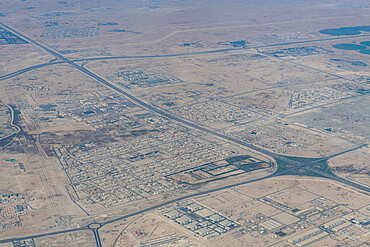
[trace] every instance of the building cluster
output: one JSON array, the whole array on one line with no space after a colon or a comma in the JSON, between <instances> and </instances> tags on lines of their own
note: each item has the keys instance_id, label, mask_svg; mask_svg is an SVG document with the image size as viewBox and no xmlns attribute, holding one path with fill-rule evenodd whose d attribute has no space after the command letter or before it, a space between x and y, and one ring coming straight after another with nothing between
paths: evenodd
<instances>
[{"instance_id":1,"label":"building cluster","mask_svg":"<svg viewBox=\"0 0 370 247\"><path fill-rule=\"evenodd\" d=\"M275 36L280 39L282 40L289 41L300 40L304 40L312 38L316 37L315 36L314 34L310 33L295 32L295 33L277 34Z\"/></svg>"},{"instance_id":2,"label":"building cluster","mask_svg":"<svg viewBox=\"0 0 370 247\"><path fill-rule=\"evenodd\" d=\"M310 47L297 47L281 49L271 50L264 51L263 53L271 55L278 57L292 56L295 57L303 56L314 55L329 53L332 53L332 51L318 47L314 47L312 46Z\"/></svg>"},{"instance_id":3,"label":"building cluster","mask_svg":"<svg viewBox=\"0 0 370 247\"><path fill-rule=\"evenodd\" d=\"M200 123L207 125L217 124L221 126L224 125L232 126L245 124L256 118L256 114L248 110L241 108L237 106L222 102L213 100L196 104L180 107L172 109L172 112L180 116L191 120Z\"/></svg>"},{"instance_id":4,"label":"building cluster","mask_svg":"<svg viewBox=\"0 0 370 247\"><path fill-rule=\"evenodd\" d=\"M322 104L326 103L343 98L351 96L350 94L342 92L326 86L320 87L314 87L302 89L294 90L286 92L291 95L289 103L289 107L295 109L310 105Z\"/></svg>"},{"instance_id":5,"label":"building cluster","mask_svg":"<svg viewBox=\"0 0 370 247\"><path fill-rule=\"evenodd\" d=\"M152 238L148 240L142 241L140 241L140 247L148 247L172 245L175 243L179 243L180 241L188 238L188 237L183 235L181 236L177 234L170 234L168 235L155 238ZM137 236L139 236L143 233L139 232L136 232L135 235Z\"/></svg>"},{"instance_id":6,"label":"building cluster","mask_svg":"<svg viewBox=\"0 0 370 247\"><path fill-rule=\"evenodd\" d=\"M224 159L230 151L217 144L212 143L190 134L174 130L151 134L140 138L127 139L121 142L98 146L92 143L55 148L56 153L74 188L82 199L91 203L98 203L106 207L119 202L136 200L179 189L183 186L170 179L165 179L165 175L214 161Z\"/></svg>"},{"instance_id":7,"label":"building cluster","mask_svg":"<svg viewBox=\"0 0 370 247\"><path fill-rule=\"evenodd\" d=\"M329 229L336 232L352 225L352 223L342 218L338 218L338 219L333 220L324 224L323 226L327 229Z\"/></svg>"},{"instance_id":8,"label":"building cluster","mask_svg":"<svg viewBox=\"0 0 370 247\"><path fill-rule=\"evenodd\" d=\"M259 125L254 124L252 125L246 125L242 130L238 130L231 133L235 138L239 138L251 143L261 146L267 149L273 150L279 153L285 153L293 151L299 149L308 147L320 143L322 143L326 140L320 135L305 131L303 129L290 127L281 123L275 123L259 121Z\"/></svg>"},{"instance_id":9,"label":"building cluster","mask_svg":"<svg viewBox=\"0 0 370 247\"><path fill-rule=\"evenodd\" d=\"M19 44L23 44L28 43L28 42L17 36L9 31L5 29L0 27L0 46L3 45Z\"/></svg>"},{"instance_id":10,"label":"building cluster","mask_svg":"<svg viewBox=\"0 0 370 247\"><path fill-rule=\"evenodd\" d=\"M35 126L40 126L45 125L45 122L73 121L82 122L86 123L94 129L107 129L114 127L115 132L119 134L122 129L134 129L143 127L149 124L159 124L163 123L163 118L147 113L143 114L143 110L122 97L107 91L101 92L93 92L78 98L71 99L55 102L55 104L41 104L37 106L29 104L27 100L22 102L24 108L23 113L29 115L32 119ZM19 84L18 86L25 88L28 90L50 90L47 88L31 84L26 86ZM59 91L58 95L64 95L67 97L71 94L70 90ZM148 118L149 114L152 118Z\"/></svg>"},{"instance_id":11,"label":"building cluster","mask_svg":"<svg viewBox=\"0 0 370 247\"><path fill-rule=\"evenodd\" d=\"M132 86L143 87L151 87L170 84L184 83L186 82L178 78L167 74L161 73L159 74L155 72L149 71L140 71L134 70L132 71L125 71L114 73L115 77L122 79L120 81L122 85L128 87Z\"/></svg>"},{"instance_id":12,"label":"building cluster","mask_svg":"<svg viewBox=\"0 0 370 247\"><path fill-rule=\"evenodd\" d=\"M310 229L299 234L289 237L287 241L297 246L307 246L311 244L327 237L330 237L339 241L342 241L348 238L351 241L341 243L348 243L352 242L356 246L356 241L362 239L356 239L355 236L368 235L368 229L366 223L357 221L356 212L354 217L350 217L350 215L346 215L351 219L346 219L343 217L336 218L325 223L316 228ZM369 218L361 214L360 218L365 219L365 222L370 222ZM357 234L360 230L361 234Z\"/></svg>"},{"instance_id":13,"label":"building cluster","mask_svg":"<svg viewBox=\"0 0 370 247\"><path fill-rule=\"evenodd\" d=\"M28 239L30 240L18 240L13 242L13 247L36 247L36 245L33 239Z\"/></svg>"},{"instance_id":14,"label":"building cluster","mask_svg":"<svg viewBox=\"0 0 370 247\"><path fill-rule=\"evenodd\" d=\"M85 49L77 49L69 50L71 49L65 50L59 50L59 53L62 54L71 54L76 53L93 52L99 52L101 54L109 54L106 50L108 49L106 48L87 48Z\"/></svg>"},{"instance_id":15,"label":"building cluster","mask_svg":"<svg viewBox=\"0 0 370 247\"><path fill-rule=\"evenodd\" d=\"M294 33L275 34L267 35L262 35L258 37L253 38L253 40L267 44L285 43L288 42L299 40L304 40L313 38L315 35L311 33L294 32Z\"/></svg>"},{"instance_id":16,"label":"building cluster","mask_svg":"<svg viewBox=\"0 0 370 247\"><path fill-rule=\"evenodd\" d=\"M318 228L314 228L303 233L288 239L288 243L289 242L299 247L309 245L309 244L319 240L329 235L328 233Z\"/></svg>"},{"instance_id":17,"label":"building cluster","mask_svg":"<svg viewBox=\"0 0 370 247\"><path fill-rule=\"evenodd\" d=\"M20 226L22 223L20 217L20 216L27 215L29 214L28 207L28 199L25 195L17 193L12 193L8 194L4 194L0 195L0 232L2 228L3 229L8 229L13 227Z\"/></svg>"},{"instance_id":18,"label":"building cluster","mask_svg":"<svg viewBox=\"0 0 370 247\"><path fill-rule=\"evenodd\" d=\"M90 27L72 28L68 26L52 26L50 27L45 27L40 36L40 37L48 39L72 38L74 38L95 37L100 35L100 28L94 27Z\"/></svg>"},{"instance_id":19,"label":"building cluster","mask_svg":"<svg viewBox=\"0 0 370 247\"><path fill-rule=\"evenodd\" d=\"M280 213L269 216L259 212L248 217L248 221L244 218L247 212L230 212L230 217L236 218L241 227L230 235L238 239L243 235L248 234L256 238L263 236L269 235L274 238L284 237L287 242L296 246L308 246L315 243L315 246L325 246L320 244L320 241L329 238L336 240L342 243L347 243L348 246L356 246L365 240L362 236L367 234L370 227L370 221L369 217L362 213L354 212L344 206L323 197L317 198L301 205L297 208L281 203L264 196L257 200L281 211ZM313 223L316 227L312 228Z\"/></svg>"},{"instance_id":20,"label":"building cluster","mask_svg":"<svg viewBox=\"0 0 370 247\"><path fill-rule=\"evenodd\" d=\"M229 218L215 211L196 202L186 201L171 208L161 214L189 230L195 234L206 239L210 239L226 233L240 226L240 224Z\"/></svg>"},{"instance_id":21,"label":"building cluster","mask_svg":"<svg viewBox=\"0 0 370 247\"><path fill-rule=\"evenodd\" d=\"M67 118L71 118L79 122L83 122L96 129L105 129L113 127L118 134L124 134L123 130L133 130L147 127L149 124L158 126L162 126L167 120L159 116L156 116L146 111L144 111L129 101L117 95L105 95L100 92L89 93L89 95L82 99L70 100L58 102L57 113L60 116Z\"/></svg>"},{"instance_id":22,"label":"building cluster","mask_svg":"<svg viewBox=\"0 0 370 247\"><path fill-rule=\"evenodd\" d=\"M236 176L249 172L270 167L269 164L249 155L241 155L239 156L233 156L229 158L223 160L219 160L215 162L208 163L203 165L166 175L165 177L168 178L179 181L182 183L194 185L219 180L225 178Z\"/></svg>"}]
</instances>

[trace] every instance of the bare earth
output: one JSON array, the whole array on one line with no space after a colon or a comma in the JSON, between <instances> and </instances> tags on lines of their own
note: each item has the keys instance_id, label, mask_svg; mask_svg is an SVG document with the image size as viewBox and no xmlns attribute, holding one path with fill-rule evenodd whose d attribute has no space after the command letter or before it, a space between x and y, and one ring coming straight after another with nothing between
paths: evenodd
<instances>
[{"instance_id":1,"label":"bare earth","mask_svg":"<svg viewBox=\"0 0 370 247\"><path fill-rule=\"evenodd\" d=\"M368 246L370 214L369 140L370 44L370 6L361 0L261 1L126 0L36 1L6 0L0 3L0 247L34 246L242 246Z\"/></svg>"}]
</instances>

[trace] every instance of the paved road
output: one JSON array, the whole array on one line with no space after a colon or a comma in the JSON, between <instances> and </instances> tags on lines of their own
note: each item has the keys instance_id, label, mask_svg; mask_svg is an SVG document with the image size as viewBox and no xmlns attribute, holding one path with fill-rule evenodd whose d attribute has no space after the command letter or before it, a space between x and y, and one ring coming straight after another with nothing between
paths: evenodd
<instances>
[{"instance_id":1,"label":"paved road","mask_svg":"<svg viewBox=\"0 0 370 247\"><path fill-rule=\"evenodd\" d=\"M272 57L278 60L279 60L296 65L297 66L305 68L309 70L315 71L330 76L340 79L353 82L354 81L353 79L349 79L342 76L339 76L335 74L319 69L315 68L305 65L298 63L288 59L283 59L282 57L278 57L270 54L265 54L267 53L261 52L257 47L257 52L266 56Z\"/></svg>"},{"instance_id":2,"label":"paved road","mask_svg":"<svg viewBox=\"0 0 370 247\"><path fill-rule=\"evenodd\" d=\"M116 86L106 80L98 75L83 67L79 65L75 62L66 58L60 54L49 48L27 37L13 29L1 23L6 29L7 29L22 38L26 40L44 50L59 59L69 64L78 70L96 80L102 84L115 91L125 96L137 104L158 114L183 124L187 126L210 134L251 149L259 152L268 156L279 159L291 164L296 165L297 168L303 165L298 162L293 160L286 157L269 151L253 145L252 143L248 143L244 141L225 135L183 119L175 115L170 114L164 110L145 102L141 99L131 93ZM357 184L348 180L348 184L355 185ZM358 185L356 188L363 189L363 185Z\"/></svg>"},{"instance_id":3,"label":"paved road","mask_svg":"<svg viewBox=\"0 0 370 247\"><path fill-rule=\"evenodd\" d=\"M0 240L0 244L2 243L6 243L16 241L20 241L33 238L37 238L49 236L61 234L74 232L84 230L89 230L89 228L87 227L82 227L80 228L76 228L59 231L47 233L34 235L22 237L12 238L8 239Z\"/></svg>"},{"instance_id":4,"label":"paved road","mask_svg":"<svg viewBox=\"0 0 370 247\"><path fill-rule=\"evenodd\" d=\"M356 183L352 181L338 176L334 174L325 172L316 168L309 166L311 164L304 164L300 166L306 170L313 172L322 176L348 185L359 189L365 192L370 192L370 187L362 184ZM364 147L368 147L367 143L353 148L336 154L320 159L319 159L311 163L312 164L320 162L325 160L326 161L334 157L342 155L356 150Z\"/></svg>"},{"instance_id":5,"label":"paved road","mask_svg":"<svg viewBox=\"0 0 370 247\"><path fill-rule=\"evenodd\" d=\"M349 180L335 175L334 174L330 174L320 170L313 167L308 166L304 168L304 169L318 174L322 176L345 184L359 189L361 190L369 193L370 192L370 188L369 187Z\"/></svg>"},{"instance_id":6,"label":"paved road","mask_svg":"<svg viewBox=\"0 0 370 247\"><path fill-rule=\"evenodd\" d=\"M48 66L73 62L80 62L93 61L104 60L121 59L125 59L158 58L175 57L184 56L188 56L205 54L220 53L224 52L237 50L241 50L243 48L229 48L227 49L220 49L210 50L198 52L183 53L171 54L153 55L131 56L126 56L104 57L100 57L81 59L75 59L67 60L71 62L67 62L64 58L63 61L57 61L45 63L33 66L28 67L11 73L0 76L0 81L12 78L25 73L28 72L41 68ZM0 24L5 27L4 24Z\"/></svg>"},{"instance_id":7,"label":"paved road","mask_svg":"<svg viewBox=\"0 0 370 247\"><path fill-rule=\"evenodd\" d=\"M93 229L93 230L95 241L97 245L97 247L102 247L100 237L98 231L98 229Z\"/></svg>"},{"instance_id":8,"label":"paved road","mask_svg":"<svg viewBox=\"0 0 370 247\"><path fill-rule=\"evenodd\" d=\"M64 63L65 62L58 61L60 62L53 62L45 63L33 66L28 67L11 73L4 75L0 76L0 81L3 80L9 79L17 76L27 72L41 68L52 65Z\"/></svg>"},{"instance_id":9,"label":"paved road","mask_svg":"<svg viewBox=\"0 0 370 247\"><path fill-rule=\"evenodd\" d=\"M257 151L274 158L278 158L295 166L288 170L277 173L264 177L252 180L226 186L223 187L191 194L178 198L141 210L104 222L100 223L101 225L105 225L155 209L169 204L178 201L192 197L202 195L221 190L238 186L249 183L255 182L275 176L281 175L299 167L304 167L310 169L309 165L319 161L317 160L304 164L290 159L284 156L277 154L271 152L255 146L252 144L227 136L180 118L152 105L147 103L128 92L110 83L103 78L83 67L79 65L74 61L68 59L58 53L43 45L42 45L35 41L26 37L15 30L3 24L2 25L7 29L17 35L51 54L64 62L69 64L78 70L110 88L111 89L127 97L137 104L154 112L192 128L196 129L249 148ZM36 238L53 235L90 229L87 227L81 227L83 228L78 228L61 231L11 239L0 240L0 243L4 243L19 240L23 240L31 238ZM340 179L329 176L325 173L326 177L339 181L363 190L363 186L348 180L341 178ZM101 244L98 229L93 229L97 247L101 247ZM311 171L320 174L315 169ZM346 152L353 151L352 150L344 151ZM364 189L368 191L369 187ZM356 148L361 148L362 146Z\"/></svg>"},{"instance_id":10,"label":"paved road","mask_svg":"<svg viewBox=\"0 0 370 247\"><path fill-rule=\"evenodd\" d=\"M98 247L102 246L101 245L100 239L98 231L102 226L106 225L128 218L147 212L151 211L158 208L171 204L175 202L187 199L192 197L209 194L210 193L235 187L255 182L274 177L283 175L293 170L297 169L297 167L293 167L287 170L272 174L268 176L255 179L225 186L209 190L199 192L176 198L172 200L161 203L151 207L136 211L108 221L98 223L100 226L97 228L89 228L89 226L62 231L48 233L36 235L27 236L19 238L0 240L0 243L13 242L11 241L23 240L33 238L37 238L46 236L55 235L77 231L86 230L93 230L95 239ZM301 164L300 167L302 167L326 177L339 181L336 176L331 175L310 167L310 165L329 159L333 157L341 155L356 150L365 146L364 144L363 146L359 146L352 149L348 150L323 158L319 159L306 163ZM349 181L344 179L342 180L347 184L353 186L353 185L346 183ZM369 191L368 187L363 188L367 191ZM351 181L348 182L352 183Z\"/></svg>"},{"instance_id":11,"label":"paved road","mask_svg":"<svg viewBox=\"0 0 370 247\"><path fill-rule=\"evenodd\" d=\"M194 52L174 54L145 55L139 56L120 56L100 57L81 59L70 60L74 62L91 61L103 60L122 59L129 59L152 58L161 58L170 57L187 56L207 54L217 53L221 53L227 51L231 51L240 50L243 48L229 48L225 49L218 49L198 52ZM282 46L295 44L306 43L322 42L324 41L339 40L360 37L365 37L370 35L357 35L353 36L350 36L318 39L312 40L298 41L282 43L273 44L256 46L248 46L243 49L256 49L270 47ZM50 62L28 67L5 75L0 76L0 80L4 80L20 75L24 73L44 67L57 64L66 63L65 61L57 61L55 62ZM1 26L2 24L5 28L9 28L9 27L0 22Z\"/></svg>"},{"instance_id":12,"label":"paved road","mask_svg":"<svg viewBox=\"0 0 370 247\"><path fill-rule=\"evenodd\" d=\"M365 37L370 36L370 34L368 35L355 35L339 37L326 38L310 40L295 41L283 43L273 44L257 46L252 48L262 48L280 46L297 44L310 43L327 41L336 40L348 39L360 37Z\"/></svg>"}]
</instances>

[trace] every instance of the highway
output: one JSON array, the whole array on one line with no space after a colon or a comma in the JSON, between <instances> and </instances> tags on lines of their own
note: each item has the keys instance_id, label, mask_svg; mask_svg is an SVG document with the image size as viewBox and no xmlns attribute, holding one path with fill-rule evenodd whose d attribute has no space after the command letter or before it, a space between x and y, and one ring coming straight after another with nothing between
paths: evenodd
<instances>
[{"instance_id":1,"label":"highway","mask_svg":"<svg viewBox=\"0 0 370 247\"><path fill-rule=\"evenodd\" d=\"M218 49L198 52L194 52L173 54L144 55L132 56L117 56L101 57L97 57L81 59L73 59L69 61L75 62L96 61L102 60L127 59L163 58L170 57L189 56L206 54L219 53L230 51L240 50L244 49L255 49L264 48L282 46L298 44L305 43L310 43L346 39L360 37L370 36L370 35L355 35L351 36L328 38L318 39L312 40L296 41L283 43L279 43L266 45L253 46L249 46L242 48L236 48ZM17 71L0 76L0 80L5 80L22 74L34 70L48 66L57 64L68 63L63 60L62 61L58 61L46 63L28 67ZM1 25L8 29L11 28L0 22L0 26ZM342 79L349 80L349 79L342 77ZM308 67L310 69L314 68Z\"/></svg>"},{"instance_id":2,"label":"highway","mask_svg":"<svg viewBox=\"0 0 370 247\"><path fill-rule=\"evenodd\" d=\"M299 44L310 43L327 41L338 40L354 38L359 37L363 37L370 36L370 35L352 35L348 36L336 37L319 39L309 40L296 41L281 43L267 45L263 45L255 47L253 48L262 48L279 46L288 45Z\"/></svg>"},{"instance_id":3,"label":"highway","mask_svg":"<svg viewBox=\"0 0 370 247\"><path fill-rule=\"evenodd\" d=\"M58 64L63 63L65 62L48 62L50 63L45 63L33 66L28 67L11 73L0 76L0 80L4 80L12 78L27 72L48 66Z\"/></svg>"},{"instance_id":4,"label":"highway","mask_svg":"<svg viewBox=\"0 0 370 247\"><path fill-rule=\"evenodd\" d=\"M59 59L69 64L78 70L92 78L111 89L123 95L138 105L158 114L167 118L173 120L189 127L193 128L220 138L237 144L251 149L266 155L273 158L277 158L291 164L296 165L297 168L305 165L281 155L274 153L256 146L250 143L225 135L183 119L175 115L169 113L162 109L156 107L150 104L145 102L127 91L120 88L82 66L79 65L75 62L66 58L60 54L49 48L27 37L13 29L1 23L3 26L5 28L22 38L28 41L38 47L44 50ZM353 186L359 185L356 187L362 190L364 186L355 183L351 181L344 179L340 181L346 181Z\"/></svg>"},{"instance_id":5,"label":"highway","mask_svg":"<svg viewBox=\"0 0 370 247\"><path fill-rule=\"evenodd\" d=\"M297 167L293 167L293 168L277 173L272 174L268 176L229 185L213 189L198 192L166 201L160 204L155 205L151 207L136 211L104 222L98 223L92 223L84 227L42 234L26 236L24 237L1 240L0 239L0 243L4 243L22 240L42 237L72 232L84 230L92 230L98 247L102 246L98 231L102 226L106 225L125 219L151 211L170 204L193 197L197 196L206 195L210 193L235 187L251 183L278 176L284 175L292 170L297 169ZM311 169L310 165L320 162L324 160L350 152L351 152L365 146L359 146L352 149L341 152L328 157L323 158L306 163L299 165L314 172L317 172L321 175L338 181L342 179L338 177L322 172L316 169ZM89 227L90 225L94 225L97 224L100 226L93 228ZM348 180L343 179L346 185ZM370 190L366 187L366 191ZM348 182L352 183L351 181Z\"/></svg>"},{"instance_id":6,"label":"highway","mask_svg":"<svg viewBox=\"0 0 370 247\"><path fill-rule=\"evenodd\" d=\"M95 228L97 229L93 229L94 236L97 247L102 247L100 237L98 231L99 228Z\"/></svg>"},{"instance_id":7,"label":"highway","mask_svg":"<svg viewBox=\"0 0 370 247\"><path fill-rule=\"evenodd\" d=\"M76 59L68 60L62 59L62 61L57 61L45 63L40 64L32 66L16 71L0 76L0 81L12 78L25 73L41 68L48 66L59 64L80 62L93 61L104 60L121 59L125 59L156 58L177 57L181 56L185 56L200 55L205 54L220 53L230 51L240 50L243 48L230 48L226 49L219 49L196 52L187 53L167 54L156 55L126 56L102 57L89 58L83 59ZM4 24L0 23L2 26L6 27ZM37 46L41 47L39 43ZM45 46L42 47L46 48ZM52 51L51 49L48 50ZM57 55L52 54L55 56Z\"/></svg>"},{"instance_id":8,"label":"highway","mask_svg":"<svg viewBox=\"0 0 370 247\"><path fill-rule=\"evenodd\" d=\"M273 158L277 158L295 166L287 170L256 179L248 181L232 184L222 187L186 195L145 209L139 210L105 222L99 223L100 226L96 228L89 228L88 226L66 230L17 238L0 240L0 243L4 243L32 238L36 238L60 234L84 230L92 230L94 235L97 247L102 247L98 230L102 226L127 218L147 212L172 203L192 197L206 194L242 185L259 181L276 176L283 175L288 172L295 169L304 168L331 179L357 188L364 191L369 192L369 188L357 183L323 172L308 166L328 157L303 164L278 154L265 150L250 143L225 135L183 119L175 115L169 113L164 110L154 106L137 97L131 93L118 87L91 71L75 63L80 60L73 61L66 58L60 54L49 48L25 36L13 29L3 24L2 25L8 30L21 38L26 40L61 60L56 63L68 63L76 69L94 79L109 88L123 95L138 105L167 118L171 119L179 123L189 127L212 135L259 152ZM342 154L362 147L364 146L358 146L356 148L339 153ZM234 50L235 49L226 49L222 51ZM41 66L41 67L49 65L48 64ZM182 54L186 56L190 54ZM176 56L174 55L166 55L169 56Z\"/></svg>"},{"instance_id":9,"label":"highway","mask_svg":"<svg viewBox=\"0 0 370 247\"><path fill-rule=\"evenodd\" d=\"M308 166L304 168L304 169L315 173L327 178L334 180L359 189L370 193L370 188L367 186L357 183L354 182L344 178L337 176L336 175L327 173L315 168Z\"/></svg>"},{"instance_id":10,"label":"highway","mask_svg":"<svg viewBox=\"0 0 370 247\"><path fill-rule=\"evenodd\" d=\"M334 174L328 173L318 169L308 165L311 165L309 164L305 164L301 165L301 167L308 171L310 171L320 175L326 178L354 187L363 191L368 192L363 194L365 194L370 193L370 187L357 183L354 182L350 180L337 176ZM334 157L348 153L364 147L368 147L368 145L364 144L353 148L336 154L320 159L319 159L311 163L312 164L326 160L326 161Z\"/></svg>"},{"instance_id":11,"label":"highway","mask_svg":"<svg viewBox=\"0 0 370 247\"><path fill-rule=\"evenodd\" d=\"M84 230L89 230L89 228L87 227L82 227L80 228L76 228L64 230L53 232L28 236L13 238L8 239L0 240L0 244L5 243L7 243L15 241L20 241L33 238L38 238L55 235L61 234L74 232Z\"/></svg>"},{"instance_id":12,"label":"highway","mask_svg":"<svg viewBox=\"0 0 370 247\"><path fill-rule=\"evenodd\" d=\"M323 70L314 68L309 66L294 62L294 61L287 59L283 59L283 58L261 52L257 47L257 52L258 52L263 55L275 58L275 59L279 60L296 65L297 66L305 68L309 70L310 70L322 73L323 74L327 74L325 75L331 76L336 78L345 80L350 81L354 81L353 79L349 79L342 76L339 76L335 74L327 72Z\"/></svg>"},{"instance_id":13,"label":"highway","mask_svg":"<svg viewBox=\"0 0 370 247\"><path fill-rule=\"evenodd\" d=\"M98 75L92 72L84 67L79 65L75 62L66 58L60 54L41 44L23 35L11 28L3 24L2 25L10 31L33 44L38 47L44 50L54 56L69 64L78 70L101 83L111 89L123 95L128 98L132 101L141 106L167 118L171 119L186 125L192 128L200 130L207 133L211 134L238 144L255 150L265 154L271 156L271 155L279 157L280 159L284 159L284 157L254 146L254 145L222 134L211 130L188 121L171 114L163 110L145 102L128 92L114 85Z\"/></svg>"}]
</instances>

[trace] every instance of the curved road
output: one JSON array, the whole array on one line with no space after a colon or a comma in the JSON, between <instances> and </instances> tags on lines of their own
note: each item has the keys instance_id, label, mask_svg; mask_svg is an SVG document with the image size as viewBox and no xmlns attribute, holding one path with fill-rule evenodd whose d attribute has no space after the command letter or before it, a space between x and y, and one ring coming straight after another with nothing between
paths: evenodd
<instances>
[{"instance_id":1,"label":"curved road","mask_svg":"<svg viewBox=\"0 0 370 247\"><path fill-rule=\"evenodd\" d=\"M141 99L133 95L129 92L120 88L82 66L78 65L75 61L70 60L53 50L27 37L13 29L1 23L0 24L4 27L18 36L28 41L38 47L44 50L54 56L69 64L78 70L96 80L102 84L115 91L123 95L142 107L150 110L158 114L183 124L187 126L221 138L251 149L259 152L273 158L277 158L286 162L290 164L296 165L296 167L301 167L306 165L288 158L288 157L277 154L253 145L253 144L245 142L241 140L225 135L183 119L175 115L169 113L148 103L145 102ZM336 180L342 182L347 181L347 184L353 186L357 187L359 189L364 190L364 186L342 178L340 179L337 178ZM326 174L328 178L335 179L330 174ZM233 49L225 49L223 51L235 50ZM362 145L354 149L364 147ZM174 55L166 55L169 56L176 56ZM150 57L156 57L154 56L147 56ZM211 52L216 52L214 51L208 51Z\"/></svg>"},{"instance_id":2,"label":"curved road","mask_svg":"<svg viewBox=\"0 0 370 247\"><path fill-rule=\"evenodd\" d=\"M272 174L265 177L239 183L233 184L219 188L199 192L178 198L144 209L107 221L100 224L100 227L91 229L88 226L84 227L55 232L10 239L0 240L0 243L3 243L32 238L36 238L53 235L84 230L93 230L97 246L100 247L101 245L98 229L102 226L158 208L177 201L200 195L202 195L221 190L234 187L241 185L258 181L275 176L282 175L292 170L303 167L307 168L323 176L355 187L362 190L369 192L369 188L341 178L319 171L313 170L309 165L317 162L320 160L316 160L305 164L292 160L287 157L277 154L271 152L255 146L253 144L242 141L211 130L178 117L167 112L148 103L147 103L128 92L114 85L98 75L83 67L75 63L78 61L85 61L83 60L79 60L73 61L66 58L60 54L45 46L33 40L26 37L15 30L3 24L1 25L18 36L26 40L56 57L60 59L61 61L55 63L67 63L83 73L91 77L111 89L125 96L137 104L158 114L183 124L187 126L221 138L249 148L274 158L277 158L295 166L290 169L277 173ZM361 148L364 146L360 146L344 152L349 152L355 149ZM39 66L43 67L54 63L48 63ZM220 52L220 50L215 51L209 51L209 53L216 52ZM222 51L235 50L233 49L225 49ZM162 55L168 57L177 55ZM146 56L149 57L158 57L156 56ZM190 54L181 54L185 56Z\"/></svg>"},{"instance_id":3,"label":"curved road","mask_svg":"<svg viewBox=\"0 0 370 247\"><path fill-rule=\"evenodd\" d=\"M239 50L244 48L228 48L226 49L220 49L212 50L197 52L184 53L174 54L148 55L128 56L120 56L100 57L81 59L70 59L74 62L95 61L102 60L125 59L155 58L175 57L182 56L187 56L207 54L217 53L221 52ZM335 40L339 40L360 37L370 36L370 35L356 35L352 36L338 37L330 38L326 38L313 40L309 40L290 42L273 44L256 46L251 46L245 48L247 49L254 49L264 48L297 44L309 43L326 41ZM17 71L13 72L0 76L0 80L4 80L20 75L24 73L44 67L52 65L66 63L65 61L57 61L53 62L50 62L28 67ZM0 24L7 28L10 28L1 23ZM311 66L307 68L312 69ZM347 80L347 78L341 78Z\"/></svg>"}]
</instances>

